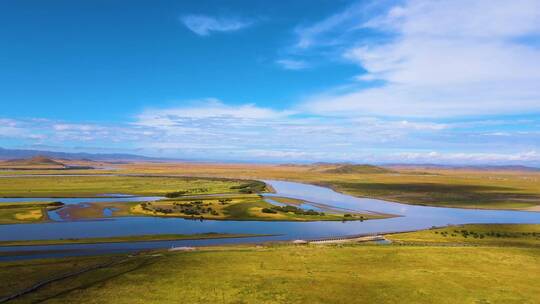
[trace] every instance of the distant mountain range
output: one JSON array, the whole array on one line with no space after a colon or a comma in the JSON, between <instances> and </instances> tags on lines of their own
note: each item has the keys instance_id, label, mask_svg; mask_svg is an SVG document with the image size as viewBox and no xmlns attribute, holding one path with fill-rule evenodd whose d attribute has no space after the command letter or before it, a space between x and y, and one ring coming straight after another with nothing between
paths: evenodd
<instances>
[{"instance_id":1,"label":"distant mountain range","mask_svg":"<svg viewBox=\"0 0 540 304\"><path fill-rule=\"evenodd\" d=\"M519 165L453 165L431 164L387 164L382 167L398 169L400 168L404 169L408 168L415 169L443 169L466 170L474 170L497 171L519 171L536 172L540 172L540 168L536 167L527 166Z\"/></svg>"},{"instance_id":2,"label":"distant mountain range","mask_svg":"<svg viewBox=\"0 0 540 304\"><path fill-rule=\"evenodd\" d=\"M393 169L440 169L463 170L474 170L497 171L509 171L532 172L540 172L540 168L532 166L514 165L464 165L442 164L433 164L429 163L423 164L415 164L399 163L385 164L369 165L365 164L343 163L319 162L306 165L284 164L284 166L290 165L291 166L313 166L316 168L327 168L324 172L333 173L391 173Z\"/></svg>"},{"instance_id":3,"label":"distant mountain range","mask_svg":"<svg viewBox=\"0 0 540 304\"><path fill-rule=\"evenodd\" d=\"M79 160L83 160L106 161L110 162L127 161L163 161L167 159L156 158L132 154L113 153L111 154L89 153L78 153L60 152L41 150L10 149L9 149L0 148L0 160L21 159L31 158L39 156L47 157L56 159Z\"/></svg>"},{"instance_id":4,"label":"distant mountain range","mask_svg":"<svg viewBox=\"0 0 540 304\"><path fill-rule=\"evenodd\" d=\"M282 166L313 166L329 173L387 173L394 169L444 169L467 170L506 171L536 172L540 172L540 168L536 167L519 165L459 165L437 164L407 164L395 163L391 164L367 165L348 163L319 162L310 164L282 164ZM45 150L19 149L6 149L0 147L0 161L11 160L19 160L40 157L45 157L57 160L86 161L94 161L116 163L140 161L157 162L180 162L184 160L143 156L142 155L121 153L90 153L82 152L78 153L49 151Z\"/></svg>"}]
</instances>

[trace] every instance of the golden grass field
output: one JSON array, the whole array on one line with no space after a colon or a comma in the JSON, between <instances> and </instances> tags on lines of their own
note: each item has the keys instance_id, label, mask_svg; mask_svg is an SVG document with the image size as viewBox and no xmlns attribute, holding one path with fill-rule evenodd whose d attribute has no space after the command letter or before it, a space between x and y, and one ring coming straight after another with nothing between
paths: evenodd
<instances>
[{"instance_id":1,"label":"golden grass field","mask_svg":"<svg viewBox=\"0 0 540 304\"><path fill-rule=\"evenodd\" d=\"M188 176L241 179L281 179L329 186L338 191L357 196L377 198L411 204L451 207L494 209L540 210L540 172L527 171L452 169L408 168L392 168L384 171L378 168L362 167L358 170L341 170L340 165L268 165L201 163L130 163L117 165L115 170L74 170L69 172L76 174L138 174ZM0 193L9 195L32 196L60 194L67 196L72 195L93 195L98 192L127 193L144 195L161 194L172 190L177 183L168 183L164 177L157 184L150 181L141 184L133 177L109 177L93 181L70 181L64 177L63 181L47 182L45 187L39 187L33 179L21 180L25 185L11 185L12 178L3 182L0 178ZM16 175L28 173L23 171L0 171L0 175ZM31 174L58 174L58 171L36 170ZM227 189L212 189L214 194Z\"/></svg>"},{"instance_id":2,"label":"golden grass field","mask_svg":"<svg viewBox=\"0 0 540 304\"><path fill-rule=\"evenodd\" d=\"M122 255L6 262L0 263L0 296L6 296L40 281L82 270L89 271L56 281L16 299L14 303L306 303L540 303L540 242L540 225L466 225L391 235L386 237L394 242L389 245L360 244L308 245L298 246L287 244L243 245L201 248L192 252L147 252L132 256ZM237 206L229 216L253 216L260 203L255 194L241 193L238 187L248 182L238 179L282 179L329 186L338 191L358 196L372 197L412 204L469 208L538 209L540 194L540 174L533 172L397 168L382 171L368 166L343 168L336 165L302 166L290 165L203 164L189 163L168 164L154 163L121 164L109 173L148 175L155 176L91 176L104 170L79 170L85 177L42 177L0 178L0 191L3 195L40 196L93 196L104 193L126 193L144 195L162 195L178 191L193 194L223 193L244 198L228 205L220 205L218 197L206 201L219 215L225 215L225 208ZM103 208L116 208L114 216L128 216L139 203L103 203L79 210L66 208L75 217L94 217L103 214ZM35 205L17 213L20 220L38 220ZM169 204L180 203L185 198L173 198L159 204L157 208L170 208ZM278 197L281 202L296 205L304 202ZM53 172L36 170L32 174L44 174ZM11 211L10 218L17 220ZM233 178L228 180L214 178Z\"/></svg>"},{"instance_id":3,"label":"golden grass field","mask_svg":"<svg viewBox=\"0 0 540 304\"><path fill-rule=\"evenodd\" d=\"M47 211L56 209L64 205L63 204L52 202L34 202L12 203L7 202L5 203L0 203L0 224L7 224L30 223L44 222L48 220Z\"/></svg>"},{"instance_id":4,"label":"golden grass field","mask_svg":"<svg viewBox=\"0 0 540 304\"><path fill-rule=\"evenodd\" d=\"M540 172L454 169L394 168L388 172L381 173L377 170L361 168L358 173L335 173L337 165L267 165L182 163L178 164L139 163L122 165L122 171L152 174L174 174L192 176L239 178L254 179L281 179L329 186L338 191L356 196L377 198L411 204L466 208L503 209L540 209Z\"/></svg>"},{"instance_id":5,"label":"golden grass field","mask_svg":"<svg viewBox=\"0 0 540 304\"><path fill-rule=\"evenodd\" d=\"M498 231L502 235L486 244L487 239L472 238L466 244L461 240L444 244L438 243L441 236L431 230L390 236L394 240L402 239L402 243L386 245L356 244L324 245L297 245L271 244L263 246L245 245L201 248L192 252L148 252L133 257L111 256L38 260L0 263L0 275L4 280L0 287L0 295L5 296L41 280L110 261L115 263L52 283L17 299L12 303L250 303L506 303L537 303L540 299L540 253L538 245L540 225L501 225L467 226L458 228L469 231Z\"/></svg>"},{"instance_id":6,"label":"golden grass field","mask_svg":"<svg viewBox=\"0 0 540 304\"><path fill-rule=\"evenodd\" d=\"M179 191L184 191L188 194L196 195L203 194L228 193L238 193L238 190L230 188L241 185L242 181L234 180L199 178L162 177L118 176L107 176L89 175L87 176L57 176L35 177L0 178L0 194L5 197L95 197L104 194L114 194L116 193L149 196L156 195L164 195L170 192Z\"/></svg>"}]
</instances>

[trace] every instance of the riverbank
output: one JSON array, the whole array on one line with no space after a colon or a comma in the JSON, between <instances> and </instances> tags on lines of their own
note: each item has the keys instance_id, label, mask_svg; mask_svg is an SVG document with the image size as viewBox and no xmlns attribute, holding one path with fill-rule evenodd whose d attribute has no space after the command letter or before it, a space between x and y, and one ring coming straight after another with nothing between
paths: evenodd
<instances>
[{"instance_id":1,"label":"riverbank","mask_svg":"<svg viewBox=\"0 0 540 304\"><path fill-rule=\"evenodd\" d=\"M63 207L65 205L60 202L34 202L14 203L4 202L0 204L0 225L11 224L38 223L48 221L48 211L52 211Z\"/></svg>"},{"instance_id":2,"label":"riverbank","mask_svg":"<svg viewBox=\"0 0 540 304\"><path fill-rule=\"evenodd\" d=\"M469 224L467 225L458 225L440 228L417 231L413 232L385 235L386 238L398 244L427 244L432 245L437 244L448 245L448 244L495 246L522 247L540 248L540 224Z\"/></svg>"},{"instance_id":3,"label":"riverbank","mask_svg":"<svg viewBox=\"0 0 540 304\"><path fill-rule=\"evenodd\" d=\"M107 208L92 208L98 205L78 200L67 202L68 206L50 215L62 214L59 222L40 223L36 225L3 225L0 240L13 241L24 239L68 239L86 237L95 237L100 238L133 235L135 226L139 234L188 234L214 232L225 233L243 233L268 234L276 235L264 240L249 239L254 242L277 241L342 237L357 235L424 229L436 226L456 225L470 223L540 223L539 213L530 212L504 211L489 211L411 206L376 200L362 199L334 192L330 189L299 183L270 180L264 180L277 192L272 194L263 194L264 200L279 197L294 198L294 203L303 205L312 202L341 210L352 210L359 213L380 214L396 214L401 216L377 220L303 221L225 220L199 219L195 220L172 216L147 215L143 216L120 216L115 213L130 212L127 207L151 200L150 198L133 197L123 198L131 201L119 203L127 210L120 210L106 203ZM183 240L170 242L166 241L149 243L134 242L122 243L87 245L30 246L29 253L19 258L30 258L104 254L116 252L135 252L141 250L168 248L172 246L201 246L248 242L241 239L217 239L215 240ZM158 205L154 206L156 213L180 212L187 215L193 211L211 213L220 211L205 205L204 199L211 199L223 209L233 207L249 211L243 203L233 204L229 201L220 202L224 197L218 196L205 196L202 201L192 196L164 200L173 210L169 211ZM72 220L76 210L92 213L99 213L103 218ZM238 196L259 197L255 194L238 194L234 196L227 195L227 199ZM14 252L12 247L2 247L0 252ZM296 213L278 206L278 212ZM48 253L49 250L61 250L53 253Z\"/></svg>"},{"instance_id":4,"label":"riverbank","mask_svg":"<svg viewBox=\"0 0 540 304\"><path fill-rule=\"evenodd\" d=\"M30 240L8 241L0 241L0 246L32 246L55 245L78 244L92 244L115 243L138 242L152 242L163 241L186 240L218 239L233 238L241 238L258 237L269 236L271 235L253 234L239 234L217 233L203 233L199 234L169 234L147 235L139 235L115 237L97 238L80 238L51 240Z\"/></svg>"},{"instance_id":5,"label":"riverbank","mask_svg":"<svg viewBox=\"0 0 540 304\"><path fill-rule=\"evenodd\" d=\"M0 274L5 283L0 286L0 297L9 295L47 279L109 263L111 265L71 276L43 286L17 299L14 303L37 302L47 300L52 303L68 302L77 303L145 303L182 302L235 303L240 300L247 303L271 302L276 303L394 303L398 302L409 303L535 303L540 287L536 282L540 279L540 252L538 248L516 244L508 245L507 240L516 238L512 233L537 232L540 225L503 225L499 226L485 226L485 231L495 230L505 234L497 243L486 244L472 237L471 244L451 243L444 245L412 241L387 245L355 244L321 245L290 245L286 244L242 245L200 248L186 252L153 251L129 256L124 255L8 262L0 263ZM435 240L445 237L427 230L415 233L418 237L426 233ZM481 228L466 225L461 230L476 231Z\"/></svg>"}]
</instances>

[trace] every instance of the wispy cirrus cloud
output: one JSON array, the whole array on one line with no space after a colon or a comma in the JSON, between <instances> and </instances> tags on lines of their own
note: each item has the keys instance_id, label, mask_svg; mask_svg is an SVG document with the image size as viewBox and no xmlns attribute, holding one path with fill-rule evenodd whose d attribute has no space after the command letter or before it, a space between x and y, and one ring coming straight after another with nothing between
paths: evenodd
<instances>
[{"instance_id":1,"label":"wispy cirrus cloud","mask_svg":"<svg viewBox=\"0 0 540 304\"><path fill-rule=\"evenodd\" d=\"M286 70L301 70L305 69L309 67L309 65L306 61L302 60L284 59L278 59L280 60L276 60L276 63Z\"/></svg>"},{"instance_id":2,"label":"wispy cirrus cloud","mask_svg":"<svg viewBox=\"0 0 540 304\"><path fill-rule=\"evenodd\" d=\"M207 36L215 32L232 32L237 31L250 26L255 23L252 21L244 20L236 18L228 17L215 17L204 15L185 15L180 18L183 24L190 30L196 34L200 36Z\"/></svg>"},{"instance_id":3,"label":"wispy cirrus cloud","mask_svg":"<svg viewBox=\"0 0 540 304\"><path fill-rule=\"evenodd\" d=\"M361 87L338 93L329 92L309 97L301 110L321 113L349 116L360 115L377 115L409 117L452 117L540 112L540 92L536 86L540 81L540 49L535 41L540 41L540 2L533 0L523 0L515 2L501 1L437 1L411 0L399 5L381 5L376 2L360 2L324 20L297 31L298 39L296 47L311 50L318 47L335 48L340 57L359 66L363 71L357 78Z\"/></svg>"},{"instance_id":4,"label":"wispy cirrus cloud","mask_svg":"<svg viewBox=\"0 0 540 304\"><path fill-rule=\"evenodd\" d=\"M296 27L294 31L297 37L294 47L301 50L322 47L334 47L349 43L351 43L351 38L355 33L358 27L378 10L388 4L388 1L358 1L349 6L345 9L341 11L309 25L301 25Z\"/></svg>"}]
</instances>

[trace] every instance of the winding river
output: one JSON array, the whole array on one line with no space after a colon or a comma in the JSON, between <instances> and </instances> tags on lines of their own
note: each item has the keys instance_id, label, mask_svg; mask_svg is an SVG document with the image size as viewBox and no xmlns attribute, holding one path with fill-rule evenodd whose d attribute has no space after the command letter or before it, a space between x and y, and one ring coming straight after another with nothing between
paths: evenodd
<instances>
[{"instance_id":1,"label":"winding river","mask_svg":"<svg viewBox=\"0 0 540 304\"><path fill-rule=\"evenodd\" d=\"M389 202L381 200L355 197L336 192L328 188L293 182L270 180L264 181L273 187L276 193L263 195L271 201L271 196L281 196L295 198L324 205L363 212L372 212L399 215L392 218L376 220L339 222L275 222L253 221L215 221L211 220L197 221L175 218L149 217L114 217L96 220L72 221L55 221L46 223L32 224L0 225L0 241L15 240L55 239L120 236L146 234L188 234L213 232L228 233L272 234L276 236L228 239L166 241L119 243L33 246L0 247L0 260L10 260L21 259L130 252L148 249L167 248L179 246L197 246L239 243L247 243L301 239L313 239L349 235L403 231L429 228L433 226L439 226L472 223L540 223L540 212L493 210L480 210L418 206ZM157 197L136 197L125 196L118 198L80 198L58 199L45 198L19 199L19 201L40 200L47 201L58 200L68 204L75 204L104 201L144 201L160 199ZM6 198L0 201L14 201Z\"/></svg>"}]
</instances>

